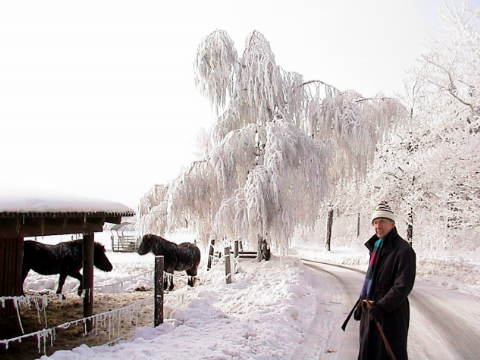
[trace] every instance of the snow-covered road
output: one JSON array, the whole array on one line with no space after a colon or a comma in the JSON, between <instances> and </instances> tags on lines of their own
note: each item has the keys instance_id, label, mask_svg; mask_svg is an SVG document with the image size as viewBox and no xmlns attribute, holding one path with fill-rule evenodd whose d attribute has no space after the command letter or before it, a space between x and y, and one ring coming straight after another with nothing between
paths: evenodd
<instances>
[{"instance_id":1,"label":"snow-covered road","mask_svg":"<svg viewBox=\"0 0 480 360\"><path fill-rule=\"evenodd\" d=\"M410 296L411 312L411 322L409 336L409 353L411 358L418 359L480 359L480 303L477 297L438 287L418 280ZM339 312L346 315L351 308L358 295L364 275L356 269L351 269L319 263L304 261L304 263L316 272L316 278L311 281L319 291L317 297L324 303L340 301ZM349 323L345 334L339 329L343 320L335 316L331 320L340 322L334 324L328 323L330 332L329 339L322 339L317 335L324 331L326 324L319 321L314 321L307 341L312 349L308 352L297 351L292 359L337 359L347 360L356 358L358 349L358 323L352 319ZM319 306L318 311L324 311L325 307ZM321 314L315 314L320 318Z\"/></svg>"}]
</instances>

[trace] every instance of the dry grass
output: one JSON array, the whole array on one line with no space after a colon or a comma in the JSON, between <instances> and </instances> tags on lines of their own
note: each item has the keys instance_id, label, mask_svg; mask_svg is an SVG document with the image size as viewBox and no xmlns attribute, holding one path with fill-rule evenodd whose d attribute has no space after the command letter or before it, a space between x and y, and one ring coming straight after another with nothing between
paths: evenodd
<instances>
[{"instance_id":1,"label":"dry grass","mask_svg":"<svg viewBox=\"0 0 480 360\"><path fill-rule=\"evenodd\" d=\"M54 351L71 349L85 343L90 346L101 345L120 337L127 338L131 336L135 326L153 326L153 292L143 292L112 294L96 294L94 301L94 313L97 314L125 306L142 299L148 298L152 299L146 306L142 306L139 314L135 317L133 322L129 320L122 320L119 329L115 329L115 337L109 337L108 328L97 327L97 331L93 331L90 335L85 335L83 322L78 325L72 326L66 329L56 329L56 338L52 347L48 339L46 347L46 354L51 355ZM83 299L74 295L69 295L65 300L51 299L46 309L47 328L53 327L83 317ZM42 353L38 353L38 341L36 336L27 339L23 339L21 343L17 342L9 344L8 350L0 350L0 359L5 360L27 360L39 358L43 353L43 343L42 347ZM22 323L26 334L45 328L45 318L41 315L42 323L39 323L37 310L34 306L21 310ZM21 335L16 316L14 317L0 319L0 339L7 339Z\"/></svg>"}]
</instances>

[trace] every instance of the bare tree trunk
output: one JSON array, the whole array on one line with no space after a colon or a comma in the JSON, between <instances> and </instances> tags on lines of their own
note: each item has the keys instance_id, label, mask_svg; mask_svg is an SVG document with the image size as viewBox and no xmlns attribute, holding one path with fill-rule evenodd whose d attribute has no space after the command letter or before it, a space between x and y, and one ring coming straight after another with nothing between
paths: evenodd
<instances>
[{"instance_id":1,"label":"bare tree trunk","mask_svg":"<svg viewBox=\"0 0 480 360\"><path fill-rule=\"evenodd\" d=\"M326 245L327 251L330 251L331 247L331 238L333 219L333 208L331 208L328 212L327 228Z\"/></svg>"},{"instance_id":2,"label":"bare tree trunk","mask_svg":"<svg viewBox=\"0 0 480 360\"><path fill-rule=\"evenodd\" d=\"M360 232L360 213L357 213L357 238L359 238Z\"/></svg>"},{"instance_id":3,"label":"bare tree trunk","mask_svg":"<svg viewBox=\"0 0 480 360\"><path fill-rule=\"evenodd\" d=\"M413 247L413 207L414 206L410 205L410 209L408 215L407 234L407 240L411 247L412 245ZM412 178L412 191L414 191L414 187L415 177L414 175Z\"/></svg>"},{"instance_id":4,"label":"bare tree trunk","mask_svg":"<svg viewBox=\"0 0 480 360\"><path fill-rule=\"evenodd\" d=\"M260 262L261 262L262 258L261 252L262 238L260 235L257 235L257 261Z\"/></svg>"},{"instance_id":5,"label":"bare tree trunk","mask_svg":"<svg viewBox=\"0 0 480 360\"><path fill-rule=\"evenodd\" d=\"M407 234L407 240L411 247L412 245L413 247L413 209L411 206L408 215Z\"/></svg>"}]
</instances>

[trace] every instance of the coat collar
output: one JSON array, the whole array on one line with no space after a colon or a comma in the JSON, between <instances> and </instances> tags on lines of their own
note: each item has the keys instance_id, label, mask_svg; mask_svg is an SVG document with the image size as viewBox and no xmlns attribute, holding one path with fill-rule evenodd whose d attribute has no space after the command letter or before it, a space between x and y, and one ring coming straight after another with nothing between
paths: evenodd
<instances>
[{"instance_id":1,"label":"coat collar","mask_svg":"<svg viewBox=\"0 0 480 360\"><path fill-rule=\"evenodd\" d=\"M384 239L383 247L387 250L392 249L395 245L395 240L398 236L398 232L395 226L386 236ZM377 235L373 235L365 244L365 245L369 250L370 252L373 251L375 241L379 239Z\"/></svg>"}]
</instances>

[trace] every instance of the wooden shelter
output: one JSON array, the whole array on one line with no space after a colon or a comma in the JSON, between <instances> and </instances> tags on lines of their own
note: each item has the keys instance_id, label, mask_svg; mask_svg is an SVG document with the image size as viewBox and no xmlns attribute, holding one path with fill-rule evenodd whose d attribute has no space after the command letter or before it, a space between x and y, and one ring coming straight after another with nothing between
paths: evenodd
<instances>
[{"instance_id":1,"label":"wooden shelter","mask_svg":"<svg viewBox=\"0 0 480 360\"><path fill-rule=\"evenodd\" d=\"M0 297L19 296L22 291L23 246L25 237L83 233L84 242L83 255L83 280L85 289L93 289L93 269L94 233L103 231L104 222L119 224L123 216L132 216L136 213L124 205L114 202L92 199L51 196L4 196L0 194ZM88 291L84 298L84 317L92 315L93 305L93 291ZM0 308L0 312L8 314L12 311L12 304L4 308Z\"/></svg>"}]
</instances>

